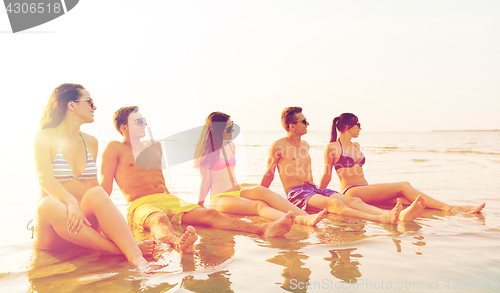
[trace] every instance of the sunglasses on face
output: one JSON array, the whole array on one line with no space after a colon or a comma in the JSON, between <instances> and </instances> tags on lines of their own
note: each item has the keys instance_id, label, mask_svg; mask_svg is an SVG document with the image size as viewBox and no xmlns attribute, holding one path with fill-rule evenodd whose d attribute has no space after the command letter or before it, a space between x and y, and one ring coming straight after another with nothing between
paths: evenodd
<instances>
[{"instance_id":1,"label":"sunglasses on face","mask_svg":"<svg viewBox=\"0 0 500 293\"><path fill-rule=\"evenodd\" d=\"M348 129L353 128L351 127L358 126L360 128L361 128L361 124L359 122L353 125L348 127Z\"/></svg>"},{"instance_id":2,"label":"sunglasses on face","mask_svg":"<svg viewBox=\"0 0 500 293\"><path fill-rule=\"evenodd\" d=\"M88 101L88 102L92 109L95 109L96 108L94 104L92 99L90 98L86 98L84 99L79 99L74 101L77 102L84 101Z\"/></svg>"},{"instance_id":3,"label":"sunglasses on face","mask_svg":"<svg viewBox=\"0 0 500 293\"><path fill-rule=\"evenodd\" d=\"M137 118L139 119L135 119L134 122L129 122L135 124L137 124L139 126L143 126L146 122L146 118ZM125 123L125 124L129 124L130 123Z\"/></svg>"},{"instance_id":4,"label":"sunglasses on face","mask_svg":"<svg viewBox=\"0 0 500 293\"><path fill-rule=\"evenodd\" d=\"M300 122L307 126L308 123L306 119L302 119L304 120L293 122L292 124L300 123Z\"/></svg>"},{"instance_id":5,"label":"sunglasses on face","mask_svg":"<svg viewBox=\"0 0 500 293\"><path fill-rule=\"evenodd\" d=\"M231 125L227 128L224 130L229 134L230 134L233 128L234 124L234 122L231 122Z\"/></svg>"}]
</instances>

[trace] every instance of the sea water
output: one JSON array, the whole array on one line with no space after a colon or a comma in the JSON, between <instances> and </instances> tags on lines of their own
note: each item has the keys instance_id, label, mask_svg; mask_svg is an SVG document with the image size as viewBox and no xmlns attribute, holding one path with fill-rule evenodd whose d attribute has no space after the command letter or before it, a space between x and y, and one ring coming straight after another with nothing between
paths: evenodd
<instances>
[{"instance_id":1,"label":"sea water","mask_svg":"<svg viewBox=\"0 0 500 293\"><path fill-rule=\"evenodd\" d=\"M166 266L155 274L145 275L134 271L123 256L110 256L74 246L58 251L41 251L32 249L31 232L25 228L33 216L39 192L32 156L32 135L20 135L15 144L15 151L1 153L0 158L4 167L0 174L2 184L0 212L0 292L255 292L324 292L349 290L383 292L415 292L425 290L440 292L498 292L500 275L500 132L362 132L358 140L367 159L363 172L370 184L405 181L434 198L449 204L476 204L487 202L481 215L455 215L428 209L413 223L389 225L329 214L317 227L295 226L285 237L269 238L196 226L200 237L195 255L181 256L166 245L161 245L151 261ZM237 163L236 170L238 181L244 184L259 184L264 173L271 143L286 133L282 132L243 132L235 139ZM164 169L168 189L174 194L193 203L197 201L200 179L190 160ZM323 151L330 138L328 132L310 132L302 138L309 142L314 180L318 185L324 168ZM127 204L115 185L111 198L125 215ZM100 154L112 136L104 132L93 134L98 138ZM277 175L270 188L284 197L284 190ZM133 231L138 240L152 238L149 233ZM329 188L340 190L338 179L333 175ZM265 218L243 217L257 223L265 223ZM179 233L186 227L175 226Z\"/></svg>"}]
</instances>

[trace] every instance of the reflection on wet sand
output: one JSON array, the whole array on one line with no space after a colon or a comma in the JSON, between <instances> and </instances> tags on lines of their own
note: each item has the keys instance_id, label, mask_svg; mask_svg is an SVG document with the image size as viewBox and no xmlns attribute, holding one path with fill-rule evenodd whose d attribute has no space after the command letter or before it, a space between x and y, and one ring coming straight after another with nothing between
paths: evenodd
<instances>
[{"instance_id":1,"label":"reflection on wet sand","mask_svg":"<svg viewBox=\"0 0 500 293\"><path fill-rule=\"evenodd\" d=\"M279 251L277 255L265 261L285 267L281 275L284 279L284 280L280 287L288 291L295 292L306 292L304 286L296 286L296 284L306 284L309 280L311 274L311 270L305 266L304 261L310 258L299 250L311 244L306 241L308 239L309 233L302 231L301 232L293 231L293 238L283 239L275 238L277 239L267 239L267 243L260 246L283 249L285 247L288 249Z\"/></svg>"},{"instance_id":2,"label":"reflection on wet sand","mask_svg":"<svg viewBox=\"0 0 500 293\"><path fill-rule=\"evenodd\" d=\"M123 274L134 268L129 264L124 256L117 256L103 255L97 252L82 248L75 245L69 245L62 249L57 251L46 251L34 249L29 267L27 271L27 276L31 285L28 292L72 292L79 291L83 292L95 290L118 291L133 286L130 281L123 278Z\"/></svg>"},{"instance_id":3,"label":"reflection on wet sand","mask_svg":"<svg viewBox=\"0 0 500 293\"><path fill-rule=\"evenodd\" d=\"M231 283L229 279L230 274L228 270L223 270L208 275L208 279L196 279L191 275L185 277L182 282L181 287L192 292L234 292L230 287Z\"/></svg>"},{"instance_id":4,"label":"reflection on wet sand","mask_svg":"<svg viewBox=\"0 0 500 293\"><path fill-rule=\"evenodd\" d=\"M360 263L356 260L351 260L351 258L362 258L363 256L359 254L352 254L353 251L357 250L357 248L348 248L344 249L330 250L331 256L332 257L324 258L324 260L330 261L331 274L335 277L347 283L356 283L358 278L362 276L361 272L360 272L358 267Z\"/></svg>"},{"instance_id":5,"label":"reflection on wet sand","mask_svg":"<svg viewBox=\"0 0 500 293\"><path fill-rule=\"evenodd\" d=\"M231 266L235 252L235 237L240 235L251 239L254 244L263 249L278 249L274 257L267 258L267 262L284 267L282 272L283 282L277 285L282 289L295 292L306 292L307 288L296 285L311 282L312 269L309 264L310 253L304 252L308 247L320 244L323 259L330 262L331 275L342 282L355 283L362 275L360 268L362 256L355 247L345 247L376 237L390 237L398 253L404 248L402 241L407 241L419 249L416 253L421 255L420 248L426 245L423 237L416 233L423 227L415 223L407 223L396 225L387 225L329 214L317 227L297 225L285 237L265 238L253 235L204 227L195 227L200 237L195 245L196 253L181 255L167 244L160 244L150 261L164 267L150 276L136 272L123 256L105 255L73 245L56 252L33 250L32 260L27 273L32 292L81 291L103 290L118 292L126 291L131 292L160 290L164 292L181 288L194 292L233 292L231 278ZM137 240L151 239L152 235L145 231L133 231ZM407 231L415 233L410 241L397 238ZM267 222L257 217L244 217L256 223ZM180 233L186 228L178 225L173 228Z\"/></svg>"},{"instance_id":6,"label":"reflection on wet sand","mask_svg":"<svg viewBox=\"0 0 500 293\"><path fill-rule=\"evenodd\" d=\"M224 268L234 257L235 233L231 232L212 229L199 229L200 240L196 246L197 252L193 254L180 255L168 245L159 245L154 257L147 260L164 267L152 275L145 275L140 273L128 262L124 256L106 255L71 244L57 251L46 251L34 249L27 272L27 276L30 283L30 292L86 292L90 291L121 292L137 292L155 288L159 289L163 292L180 286L194 292L206 291L207 288L217 288L216 292L231 292L230 272ZM196 271L198 272L208 268L211 274L206 275L209 279L195 279L193 275L184 276L178 275ZM212 272L219 267L220 271Z\"/></svg>"}]
</instances>

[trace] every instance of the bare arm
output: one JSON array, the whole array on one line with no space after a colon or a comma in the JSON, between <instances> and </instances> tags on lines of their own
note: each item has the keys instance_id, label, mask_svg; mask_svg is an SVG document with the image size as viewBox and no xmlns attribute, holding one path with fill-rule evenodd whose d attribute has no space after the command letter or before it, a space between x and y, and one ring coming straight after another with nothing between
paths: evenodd
<instances>
[{"instance_id":1,"label":"bare arm","mask_svg":"<svg viewBox=\"0 0 500 293\"><path fill-rule=\"evenodd\" d=\"M90 222L85 217L80 209L77 199L62 186L55 178L53 174L52 164L50 150L50 144L47 143L47 139L48 135L47 132L41 131L36 134L34 144L34 156L35 166L40 186L48 195L56 198L66 205L68 209L68 217L66 225L69 233L77 233L81 228L83 224L90 226Z\"/></svg>"},{"instance_id":2,"label":"bare arm","mask_svg":"<svg viewBox=\"0 0 500 293\"><path fill-rule=\"evenodd\" d=\"M118 163L119 158L119 154L117 149L116 142L109 142L104 151L102 156L101 173L101 187L110 195L112 191L113 187L113 182L115 175Z\"/></svg>"},{"instance_id":3,"label":"bare arm","mask_svg":"<svg viewBox=\"0 0 500 293\"><path fill-rule=\"evenodd\" d=\"M87 143L88 149L90 153L96 164L97 165L98 146L98 142L96 138L90 135L86 134L84 134L85 138L85 140ZM91 188L97 186L99 186L99 183L97 177L96 177L90 180L90 186Z\"/></svg>"},{"instance_id":4,"label":"bare arm","mask_svg":"<svg viewBox=\"0 0 500 293\"><path fill-rule=\"evenodd\" d=\"M200 184L199 196L198 205L203 206L207 195L211 187L211 184L210 169L200 167L201 185Z\"/></svg>"},{"instance_id":5,"label":"bare arm","mask_svg":"<svg viewBox=\"0 0 500 293\"><path fill-rule=\"evenodd\" d=\"M261 184L263 186L267 188L269 188L269 187L274 179L274 176L276 168L278 164L278 162L282 155L278 150L277 146L276 148L276 143L277 142L273 143L270 149L269 156L267 164L267 169L262 179Z\"/></svg>"},{"instance_id":6,"label":"bare arm","mask_svg":"<svg viewBox=\"0 0 500 293\"><path fill-rule=\"evenodd\" d=\"M332 170L334 163L335 154L330 146L331 145L327 145L325 149L324 155L325 163L325 168L323 176L322 176L319 188L322 189L326 189L330 183L332 174Z\"/></svg>"}]
</instances>

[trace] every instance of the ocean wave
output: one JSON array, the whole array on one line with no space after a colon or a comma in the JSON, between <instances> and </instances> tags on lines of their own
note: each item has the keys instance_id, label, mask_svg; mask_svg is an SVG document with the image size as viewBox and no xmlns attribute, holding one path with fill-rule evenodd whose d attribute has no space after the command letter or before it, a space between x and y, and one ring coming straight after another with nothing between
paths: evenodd
<instances>
[{"instance_id":1,"label":"ocean wave","mask_svg":"<svg viewBox=\"0 0 500 293\"><path fill-rule=\"evenodd\" d=\"M412 159L412 161L417 162L426 162L430 160L426 159Z\"/></svg>"},{"instance_id":2,"label":"ocean wave","mask_svg":"<svg viewBox=\"0 0 500 293\"><path fill-rule=\"evenodd\" d=\"M490 152L477 151L465 150L449 150L445 152L447 153L451 153L466 154L473 154L490 155L500 155L500 153Z\"/></svg>"}]
</instances>

